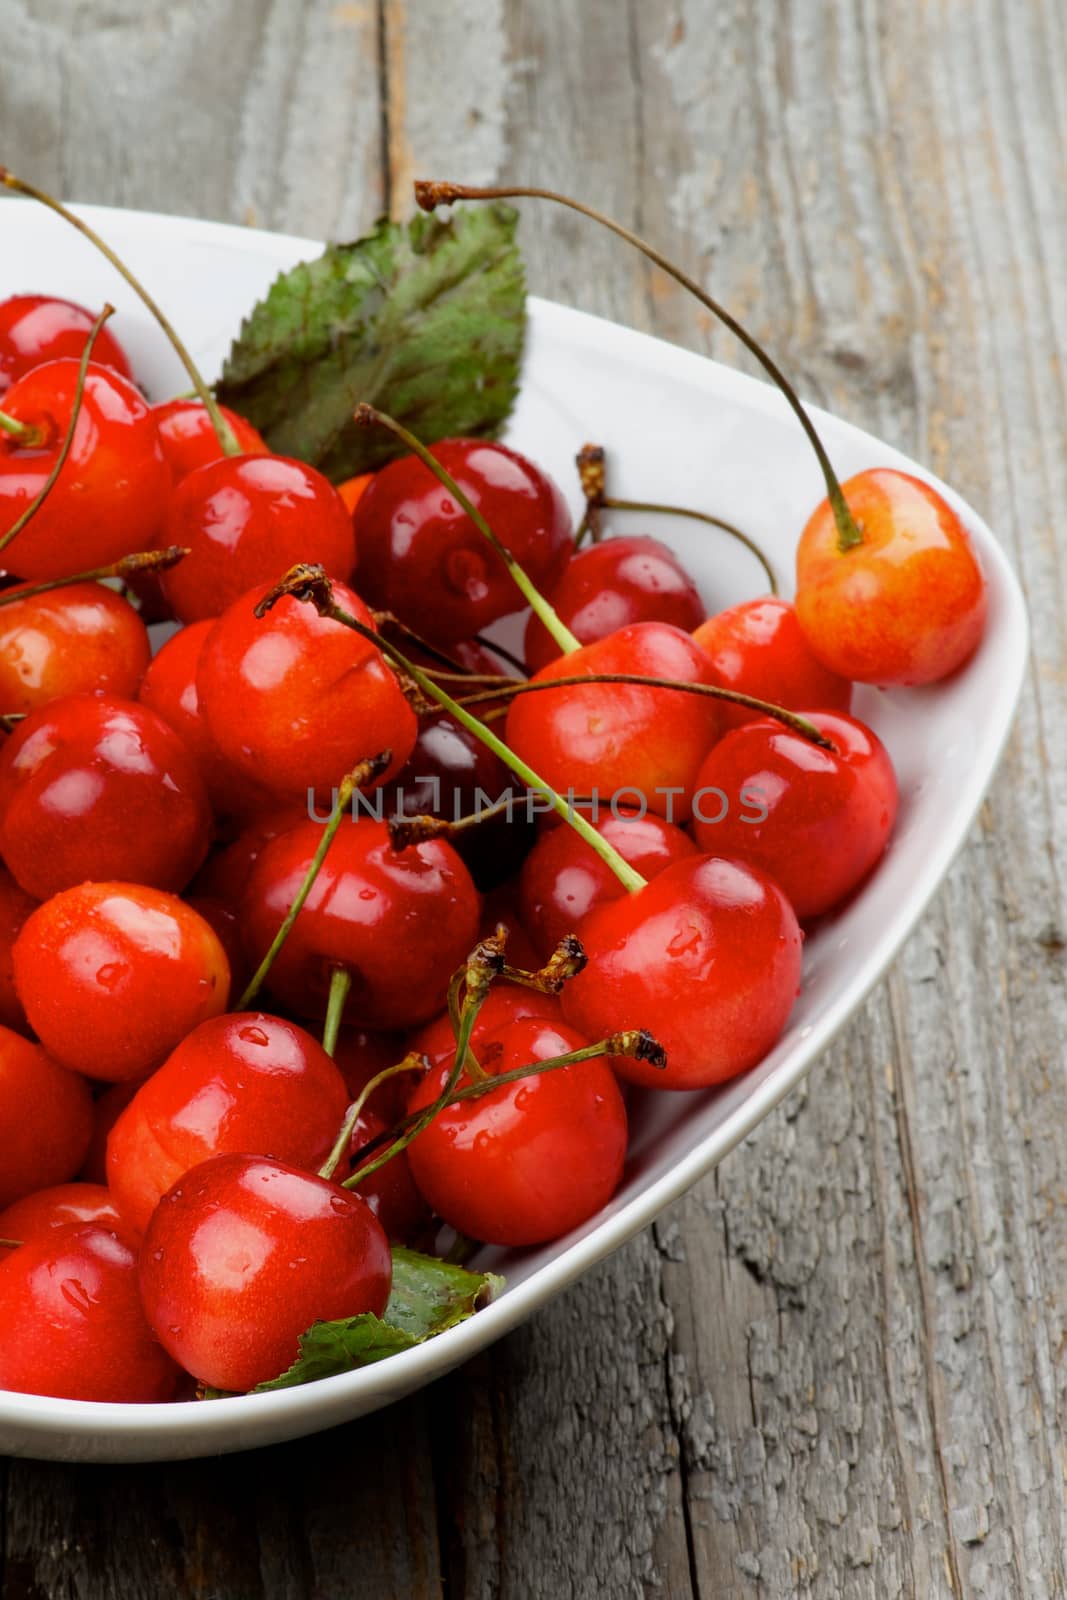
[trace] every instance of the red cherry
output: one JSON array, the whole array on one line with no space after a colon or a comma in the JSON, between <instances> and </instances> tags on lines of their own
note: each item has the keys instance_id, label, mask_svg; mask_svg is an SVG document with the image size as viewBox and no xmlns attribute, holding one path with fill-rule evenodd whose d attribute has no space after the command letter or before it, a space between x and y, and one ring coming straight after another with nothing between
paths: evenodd
<instances>
[{"instance_id":1,"label":"red cherry","mask_svg":"<svg viewBox=\"0 0 1067 1600\"><path fill-rule=\"evenodd\" d=\"M197 1024L225 1010L229 995L229 967L219 940L205 920L175 896L151 888L123 883L85 883L56 895L31 915L14 945L15 985L33 1030L56 1059L100 1080L119 1081L140 1077L163 1060Z\"/></svg>"},{"instance_id":2,"label":"red cherry","mask_svg":"<svg viewBox=\"0 0 1067 1600\"><path fill-rule=\"evenodd\" d=\"M334 1052L334 1061L344 1080L350 1101L357 1098L373 1078L403 1060L405 1049L402 1036L379 1033L353 1027L345 1027L340 1030ZM401 1119L415 1075L414 1071L388 1079L374 1090L367 1104L369 1110L377 1113L390 1125Z\"/></svg>"},{"instance_id":3,"label":"red cherry","mask_svg":"<svg viewBox=\"0 0 1067 1600\"><path fill-rule=\"evenodd\" d=\"M4 394L13 382L44 363L63 358L80 359L97 318L91 311L73 302L37 294L10 296L0 303L0 395ZM101 327L94 341L93 358L97 365L109 368L131 381L133 376L126 354L114 334L106 327Z\"/></svg>"},{"instance_id":4,"label":"red cherry","mask_svg":"<svg viewBox=\"0 0 1067 1600\"><path fill-rule=\"evenodd\" d=\"M223 458L223 452L210 417L200 399L178 398L156 405L152 408L163 452L170 466L176 484L197 468ZM219 406L221 415L230 427L243 455L265 455L269 447L252 424L224 406Z\"/></svg>"},{"instance_id":5,"label":"red cherry","mask_svg":"<svg viewBox=\"0 0 1067 1600\"><path fill-rule=\"evenodd\" d=\"M154 545L172 483L151 410L131 383L107 369L90 362L71 449L50 494L15 539L7 559L25 580L46 580L96 568ZM35 368L11 386L4 398L4 413L44 433L41 445L25 445L7 434L0 441L0 535L10 529L42 489L62 446L74 406L80 364L76 360L58 360Z\"/></svg>"},{"instance_id":6,"label":"red cherry","mask_svg":"<svg viewBox=\"0 0 1067 1600\"><path fill-rule=\"evenodd\" d=\"M705 608L695 584L672 550L660 541L649 536L611 537L577 552L548 596L556 613L582 644L594 642L634 622L662 621L690 632L705 617ZM526 629L524 655L531 674L558 657L560 650L536 615L531 615Z\"/></svg>"},{"instance_id":7,"label":"red cherry","mask_svg":"<svg viewBox=\"0 0 1067 1600\"><path fill-rule=\"evenodd\" d=\"M43 1188L25 1196L0 1212L0 1239L8 1239L24 1244L40 1237L47 1237L51 1231L75 1223L96 1223L107 1227L119 1224L121 1220L108 1188L98 1183L72 1182ZM0 1249L0 1261L10 1252Z\"/></svg>"},{"instance_id":8,"label":"red cherry","mask_svg":"<svg viewBox=\"0 0 1067 1600\"><path fill-rule=\"evenodd\" d=\"M84 583L18 599L19 588L6 591L0 613L0 703L7 714L25 714L66 695L90 691L103 691L128 698L134 697L151 655L146 627L132 606L120 595L98 583Z\"/></svg>"},{"instance_id":9,"label":"red cherry","mask_svg":"<svg viewBox=\"0 0 1067 1600\"><path fill-rule=\"evenodd\" d=\"M477 943L479 900L469 873L452 847L439 838L395 852L385 824L364 818L341 825L306 901L269 974L268 987L285 1007L310 1017L323 1015L333 967L344 966L354 978L348 1008L364 1027L389 1030L413 1025L430 1017L443 1005L450 977ZM269 843L257 860L239 909L250 953L257 961L265 954L296 895L322 838L322 825L308 821Z\"/></svg>"},{"instance_id":10,"label":"red cherry","mask_svg":"<svg viewBox=\"0 0 1067 1600\"><path fill-rule=\"evenodd\" d=\"M480 1063L483 1052L487 1053L486 1070L498 1070L499 1036L513 1024L531 1019L538 1019L553 1023L562 1023L562 1012L558 998L521 985L498 982L492 986L475 1020L470 1044ZM426 1056L432 1068L452 1067L456 1053L456 1038L449 1016L446 1011L413 1034L408 1041L410 1049Z\"/></svg>"},{"instance_id":11,"label":"red cherry","mask_svg":"<svg viewBox=\"0 0 1067 1600\"><path fill-rule=\"evenodd\" d=\"M93 1128L89 1146L80 1174L82 1180L91 1185L107 1185L106 1157L108 1137L114 1124L141 1087L143 1079L134 1079L112 1085L95 1099L93 1105Z\"/></svg>"},{"instance_id":12,"label":"red cherry","mask_svg":"<svg viewBox=\"0 0 1067 1600\"><path fill-rule=\"evenodd\" d=\"M277 795L306 801L308 789L328 790L361 761L389 749L394 759L382 781L398 774L414 746L418 722L379 650L344 625L318 615L314 608L286 596L259 620L253 609L269 590L265 587L241 597L216 621L204 644L197 675L197 692L212 735L225 756ZM370 627L370 613L354 593L336 582L332 587L336 603Z\"/></svg>"},{"instance_id":13,"label":"red cherry","mask_svg":"<svg viewBox=\"0 0 1067 1600\"><path fill-rule=\"evenodd\" d=\"M479 1098L444 1108L407 1148L414 1181L436 1213L465 1236L516 1248L557 1238L589 1219L611 1198L621 1177L627 1142L627 1114L613 1073L603 1060L594 1059L507 1084ZM492 1070L499 1073L581 1048L589 1041L569 1028L536 1017L512 1024L496 1036L499 1047ZM446 1065L432 1071L416 1088L408 1109L418 1112L439 1097L451 1068Z\"/></svg>"},{"instance_id":14,"label":"red cherry","mask_svg":"<svg viewBox=\"0 0 1067 1600\"><path fill-rule=\"evenodd\" d=\"M180 628L163 644L146 671L137 697L176 732L194 758L216 814L223 816L242 816L263 811L276 803L270 792L221 754L201 709L196 678L203 647L214 625L210 619Z\"/></svg>"},{"instance_id":15,"label":"red cherry","mask_svg":"<svg viewBox=\"0 0 1067 1600\"><path fill-rule=\"evenodd\" d=\"M341 1074L318 1042L297 1026L257 1011L214 1017L195 1028L141 1088L117 1120L108 1141L107 1182L128 1225L143 1233L160 1198L191 1168L213 1156L227 1152L264 1153L308 1170L319 1167L331 1150L349 1101Z\"/></svg>"},{"instance_id":16,"label":"red cherry","mask_svg":"<svg viewBox=\"0 0 1067 1600\"><path fill-rule=\"evenodd\" d=\"M443 644L475 634L497 618L522 609L524 601L501 559L431 471L413 455L391 463L377 473L356 506L354 521L360 557L360 589L370 604L391 611L434 643ZM500 443L451 438L434 445L432 451L534 583L543 590L554 586L573 547L571 517L557 485L529 460Z\"/></svg>"},{"instance_id":17,"label":"red cherry","mask_svg":"<svg viewBox=\"0 0 1067 1600\"><path fill-rule=\"evenodd\" d=\"M597 793L604 804L617 794L621 803L644 805L651 811L683 822L689 814L691 792L699 766L720 725L716 703L711 697L657 688L618 684L594 684L516 695L508 713L506 743L555 789L581 796ZM688 635L666 623L636 623L549 664L533 677L537 683L601 673L627 673L704 684L714 681L710 661Z\"/></svg>"},{"instance_id":18,"label":"red cherry","mask_svg":"<svg viewBox=\"0 0 1067 1600\"><path fill-rule=\"evenodd\" d=\"M864 683L920 685L948 676L974 652L982 636L987 606L986 582L976 554L961 521L936 490L915 477L890 469L872 469L856 475L841 486L863 541L841 551L835 520L826 501L816 510L804 530L797 549L797 611L800 625L813 652L833 671Z\"/></svg>"},{"instance_id":19,"label":"red cherry","mask_svg":"<svg viewBox=\"0 0 1067 1600\"><path fill-rule=\"evenodd\" d=\"M777 881L801 920L826 912L852 892L882 857L894 824L899 799L891 758L875 734L867 726L845 715L809 711L808 718L834 745L833 751L823 750L779 723L766 719L732 732L711 751L699 774L693 831L702 849L755 865Z\"/></svg>"},{"instance_id":20,"label":"red cherry","mask_svg":"<svg viewBox=\"0 0 1067 1600\"><path fill-rule=\"evenodd\" d=\"M136 1239L115 1224L72 1223L21 1246L0 1263L0 1388L78 1400L143 1403L163 1401L172 1398L180 1372L148 1328L139 1300Z\"/></svg>"},{"instance_id":21,"label":"red cherry","mask_svg":"<svg viewBox=\"0 0 1067 1600\"><path fill-rule=\"evenodd\" d=\"M581 919L594 906L622 896L626 892L609 866L569 827L564 825L543 834L525 861L520 877L520 901L522 920L545 960L567 934L573 933ZM697 853L694 843L681 829L657 816L621 813L604 815L592 825L644 878L651 879L674 862Z\"/></svg>"},{"instance_id":22,"label":"red cherry","mask_svg":"<svg viewBox=\"0 0 1067 1600\"><path fill-rule=\"evenodd\" d=\"M283 806L275 805L271 810L251 818L232 842L212 851L190 886L189 893L210 898L232 907L238 906L258 856L270 841L308 819L306 804L293 803Z\"/></svg>"},{"instance_id":23,"label":"red cherry","mask_svg":"<svg viewBox=\"0 0 1067 1600\"><path fill-rule=\"evenodd\" d=\"M250 455L216 459L186 475L172 493L162 543L186 548L190 552L181 562L163 573L161 583L165 598L180 621L191 622L217 616L256 585L275 583L297 561L321 564L332 577L347 581L355 564L355 544L351 517L336 490L319 472L304 463L275 455Z\"/></svg>"},{"instance_id":24,"label":"red cherry","mask_svg":"<svg viewBox=\"0 0 1067 1600\"><path fill-rule=\"evenodd\" d=\"M22 1005L15 991L12 954L14 943L26 920L37 907L38 901L20 888L7 870L0 866L0 1025L18 1032L29 1031Z\"/></svg>"},{"instance_id":25,"label":"red cherry","mask_svg":"<svg viewBox=\"0 0 1067 1600\"><path fill-rule=\"evenodd\" d=\"M499 925L503 924L507 931L506 959L511 966L529 971L535 971L540 964L541 958L521 921L516 901L517 885L513 882L497 887L484 896L479 939L484 939L494 933Z\"/></svg>"},{"instance_id":26,"label":"red cherry","mask_svg":"<svg viewBox=\"0 0 1067 1600\"><path fill-rule=\"evenodd\" d=\"M297 1357L299 1336L315 1322L384 1312L391 1284L391 1258L385 1234L365 1202L339 1186L276 1161L248 1155L222 1155L193 1169L161 1200L148 1229L141 1260L140 1296L151 1327L171 1354L203 1384L241 1392L281 1374Z\"/></svg>"},{"instance_id":27,"label":"red cherry","mask_svg":"<svg viewBox=\"0 0 1067 1600\"><path fill-rule=\"evenodd\" d=\"M391 1242L409 1244L416 1240L431 1221L430 1211L413 1179L406 1151L400 1151L359 1185L357 1192L376 1216ZM389 1129L392 1122L365 1106L356 1121L350 1147L352 1172L358 1171L361 1150Z\"/></svg>"},{"instance_id":28,"label":"red cherry","mask_svg":"<svg viewBox=\"0 0 1067 1600\"><path fill-rule=\"evenodd\" d=\"M192 756L172 729L150 709L117 697L85 694L58 700L29 715L7 741L0 756L0 853L21 887L41 900L82 881L107 877L174 890L183 888L206 855L212 822L207 796Z\"/></svg>"},{"instance_id":29,"label":"red cherry","mask_svg":"<svg viewBox=\"0 0 1067 1600\"><path fill-rule=\"evenodd\" d=\"M63 1068L40 1047L8 1029L0 1027L0 1147L4 1152L0 1167L0 1208L4 1208L37 1189L68 1181L77 1172L88 1147L92 1123L92 1101L86 1080Z\"/></svg>"},{"instance_id":30,"label":"red cherry","mask_svg":"<svg viewBox=\"0 0 1067 1600\"><path fill-rule=\"evenodd\" d=\"M646 1028L666 1048L666 1069L623 1057L615 1062L617 1072L631 1081L668 1089L698 1089L730 1079L757 1063L779 1038L792 1008L800 979L801 935L794 913L778 886L760 872L743 864L701 855L675 863L634 894L596 906L581 922L578 931L589 965L563 989L563 1016L589 1039L598 1039L624 1028Z\"/></svg>"},{"instance_id":31,"label":"red cherry","mask_svg":"<svg viewBox=\"0 0 1067 1600\"><path fill-rule=\"evenodd\" d=\"M794 605L778 597L764 596L743 602L708 619L692 632L695 642L710 656L715 683L794 711L811 705L822 709L849 712L852 692L851 682L825 667L811 651L798 622ZM719 709L725 731L758 719L759 713L723 701Z\"/></svg>"}]
</instances>

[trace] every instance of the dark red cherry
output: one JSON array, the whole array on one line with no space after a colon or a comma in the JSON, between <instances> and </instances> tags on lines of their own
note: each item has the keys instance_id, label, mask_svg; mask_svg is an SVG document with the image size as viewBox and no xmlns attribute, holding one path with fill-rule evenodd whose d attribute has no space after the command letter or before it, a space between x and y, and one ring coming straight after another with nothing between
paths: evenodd
<instances>
[{"instance_id":1,"label":"dark red cherry","mask_svg":"<svg viewBox=\"0 0 1067 1600\"><path fill-rule=\"evenodd\" d=\"M369 604L395 613L422 635L441 645L470 636L500 617L523 609L523 600L503 562L428 467L413 456L395 461L378 472L359 500L354 519L360 558L360 591ZM432 452L484 517L490 527L538 587L549 590L558 579L573 547L570 515L557 485L528 459L500 443L451 438L434 445Z\"/></svg>"},{"instance_id":2,"label":"dark red cherry","mask_svg":"<svg viewBox=\"0 0 1067 1600\"><path fill-rule=\"evenodd\" d=\"M715 683L794 711L808 707L847 712L851 705L852 683L826 667L812 652L802 632L792 603L779 597L765 596L742 602L707 619L692 632L695 641L711 659ZM725 731L758 719L759 713L723 701L720 713Z\"/></svg>"},{"instance_id":3,"label":"dark red cherry","mask_svg":"<svg viewBox=\"0 0 1067 1600\"><path fill-rule=\"evenodd\" d=\"M13 946L23 925L38 905L38 901L21 889L7 870L0 866L0 1025L21 1032L28 1031L24 1010L15 990L13 967Z\"/></svg>"},{"instance_id":4,"label":"dark red cherry","mask_svg":"<svg viewBox=\"0 0 1067 1600\"><path fill-rule=\"evenodd\" d=\"M14 295L0 302L0 397L17 380L37 366L61 358L80 360L96 319L95 314L74 302L38 294ZM93 358L96 364L113 370L131 382L133 377L127 356L115 335L105 326L100 329L94 341Z\"/></svg>"},{"instance_id":5,"label":"dark red cherry","mask_svg":"<svg viewBox=\"0 0 1067 1600\"><path fill-rule=\"evenodd\" d=\"M409 1245L420 1236L431 1220L430 1210L413 1179L406 1151L399 1151L358 1186L357 1192L371 1209L392 1243ZM365 1105L357 1120L350 1147L352 1173L359 1170L362 1149L387 1131L392 1123ZM380 1146L372 1154L380 1153Z\"/></svg>"}]
</instances>

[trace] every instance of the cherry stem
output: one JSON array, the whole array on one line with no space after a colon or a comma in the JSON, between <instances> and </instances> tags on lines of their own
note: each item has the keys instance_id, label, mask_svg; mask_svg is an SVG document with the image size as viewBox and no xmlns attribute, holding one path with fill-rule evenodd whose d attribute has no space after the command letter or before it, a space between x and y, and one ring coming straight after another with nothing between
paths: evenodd
<instances>
[{"instance_id":1,"label":"cherry stem","mask_svg":"<svg viewBox=\"0 0 1067 1600\"><path fill-rule=\"evenodd\" d=\"M760 564L768 580L770 592L776 596L779 592L776 576L769 560L756 541L733 524L712 514L686 507L670 504L623 499L606 495L601 502L602 508L624 512L634 512L652 515L669 515L694 519L724 531L747 548Z\"/></svg>"},{"instance_id":2,"label":"cherry stem","mask_svg":"<svg viewBox=\"0 0 1067 1600\"><path fill-rule=\"evenodd\" d=\"M839 550L843 553L862 542L863 536L847 504L841 486L813 422L781 369L755 338L693 279L658 250L629 229L577 199L540 187L473 187L444 182L420 180L414 183L415 199L421 209L431 211L441 204L451 205L458 200L481 200L538 198L562 205L604 226L644 254L698 300L707 310L727 327L763 367L790 406L804 430L818 460L837 527Z\"/></svg>"},{"instance_id":3,"label":"cherry stem","mask_svg":"<svg viewBox=\"0 0 1067 1600\"><path fill-rule=\"evenodd\" d=\"M394 419L366 403L361 403L356 409L354 416L356 423L364 426L381 425L388 429L411 450L446 488L505 564L514 582L564 654L569 654L581 648L580 642L558 616L551 605L534 585L524 570L491 529L485 519L450 474L422 443L406 428Z\"/></svg>"},{"instance_id":4,"label":"cherry stem","mask_svg":"<svg viewBox=\"0 0 1067 1600\"><path fill-rule=\"evenodd\" d=\"M586 443L575 458L585 504L582 519L575 537L575 547L580 548L588 532L594 544L601 542L602 530L599 513L604 501L606 485L606 460L604 448L598 444Z\"/></svg>"},{"instance_id":5,"label":"cherry stem","mask_svg":"<svg viewBox=\"0 0 1067 1600\"><path fill-rule=\"evenodd\" d=\"M185 368L195 391L208 414L223 453L228 456L243 454L231 428L187 348L158 304L113 250L86 222L53 197L0 166L0 185L39 202L57 214L89 240L111 264L139 297L165 334Z\"/></svg>"},{"instance_id":6,"label":"cherry stem","mask_svg":"<svg viewBox=\"0 0 1067 1600\"><path fill-rule=\"evenodd\" d=\"M354 792L371 781L388 767L392 759L390 751L362 763L342 779L337 791L336 800L322 837L296 895L271 944L240 998L235 1009L240 1012L248 1009L265 981L313 887Z\"/></svg>"},{"instance_id":7,"label":"cherry stem","mask_svg":"<svg viewBox=\"0 0 1067 1600\"><path fill-rule=\"evenodd\" d=\"M390 630L435 660L454 675L467 676L459 662L426 640L390 611L376 611L372 612L373 620L380 631Z\"/></svg>"},{"instance_id":8,"label":"cherry stem","mask_svg":"<svg viewBox=\"0 0 1067 1600\"><path fill-rule=\"evenodd\" d=\"M51 470L38 493L13 524L0 539L0 551L6 549L36 513L47 498L64 467L72 446L81 409L91 356L98 334L115 309L109 304L105 304L90 331L80 361L70 417L65 435ZM35 443L40 441L40 430L32 430L37 438L23 442Z\"/></svg>"},{"instance_id":9,"label":"cherry stem","mask_svg":"<svg viewBox=\"0 0 1067 1600\"><path fill-rule=\"evenodd\" d=\"M327 1055L334 1057L344 1009L352 986L353 977L349 968L337 964L331 971L327 1008L322 1039L322 1046Z\"/></svg>"},{"instance_id":10,"label":"cherry stem","mask_svg":"<svg viewBox=\"0 0 1067 1600\"><path fill-rule=\"evenodd\" d=\"M526 670L525 663L514 654L495 641L482 634L478 633L473 636L475 642L497 656L525 676Z\"/></svg>"},{"instance_id":11,"label":"cherry stem","mask_svg":"<svg viewBox=\"0 0 1067 1600\"><path fill-rule=\"evenodd\" d=\"M467 705L525 694L598 683L640 686L700 695L736 704L781 722L813 744L831 751L836 747L808 719L795 712L737 691L714 685L671 680L637 674L601 674L519 682L512 680L508 685L490 690L483 690L465 698L462 704Z\"/></svg>"},{"instance_id":12,"label":"cherry stem","mask_svg":"<svg viewBox=\"0 0 1067 1600\"><path fill-rule=\"evenodd\" d=\"M23 1241L19 1241L7 1239L0 1239L0 1249L16 1249L22 1247Z\"/></svg>"},{"instance_id":13,"label":"cherry stem","mask_svg":"<svg viewBox=\"0 0 1067 1600\"><path fill-rule=\"evenodd\" d=\"M424 1072L429 1070L429 1060L417 1052L412 1051L400 1062L383 1070L370 1079L350 1106L331 1152L317 1175L328 1180L332 1179L350 1144L358 1119L371 1095L380 1085L400 1074L418 1070Z\"/></svg>"},{"instance_id":14,"label":"cherry stem","mask_svg":"<svg viewBox=\"0 0 1067 1600\"><path fill-rule=\"evenodd\" d=\"M17 443L29 448L40 446L44 441L44 435L42 429L21 421L0 410L0 431L14 439Z\"/></svg>"},{"instance_id":15,"label":"cherry stem","mask_svg":"<svg viewBox=\"0 0 1067 1600\"><path fill-rule=\"evenodd\" d=\"M107 565L76 574L11 589L0 592L0 608L52 591L77 584L114 578L125 579L142 573L166 570L178 564L189 552L186 547L170 546L163 549L131 554Z\"/></svg>"},{"instance_id":16,"label":"cherry stem","mask_svg":"<svg viewBox=\"0 0 1067 1600\"><path fill-rule=\"evenodd\" d=\"M449 819L424 813L411 816L394 816L386 819L392 848L398 853L414 845L442 837L451 837L469 830L504 814L510 819L515 804L513 795L508 794L491 805L457 818Z\"/></svg>"},{"instance_id":17,"label":"cherry stem","mask_svg":"<svg viewBox=\"0 0 1067 1600\"><path fill-rule=\"evenodd\" d=\"M464 989L468 968L462 967L455 972L450 981L447 993L446 1009L455 1039L459 1040L463 1011L460 994ZM482 1081L486 1076L474 1051L472 1044L468 1040L463 1067L472 1081ZM507 938L507 929L498 924L494 934L495 941L499 946L502 961Z\"/></svg>"},{"instance_id":18,"label":"cherry stem","mask_svg":"<svg viewBox=\"0 0 1067 1600\"><path fill-rule=\"evenodd\" d=\"M256 614L261 616L282 598L288 596L314 605L320 614L338 622L363 636L414 680L417 686L493 752L529 788L545 796L555 811L593 848L629 893L645 887L646 881L568 802L546 783L492 731L398 649L334 602L331 583L322 567L299 563L256 607Z\"/></svg>"}]
</instances>

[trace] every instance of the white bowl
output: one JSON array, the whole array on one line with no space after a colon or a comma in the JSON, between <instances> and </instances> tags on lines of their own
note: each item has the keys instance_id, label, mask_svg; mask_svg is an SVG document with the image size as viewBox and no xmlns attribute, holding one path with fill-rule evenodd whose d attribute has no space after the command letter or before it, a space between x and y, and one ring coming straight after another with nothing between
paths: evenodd
<instances>
[{"instance_id":1,"label":"white bowl","mask_svg":"<svg viewBox=\"0 0 1067 1600\"><path fill-rule=\"evenodd\" d=\"M591 1224L552 1246L520 1254L482 1253L508 1277L503 1296L468 1322L414 1350L357 1372L285 1391L206 1403L137 1406L78 1402L0 1392L0 1453L95 1463L187 1458L269 1444L331 1426L390 1403L447 1371L507 1332L644 1226L716 1164L794 1087L886 970L938 887L974 818L1008 733L1025 666L1028 627L1019 587L990 529L960 497L913 461L852 426L817 412L817 422L841 476L877 464L904 468L934 482L963 518L981 554L991 589L987 631L977 657L952 681L925 691L860 692L855 711L876 728L893 755L901 785L901 816L887 857L857 899L807 941L802 990L786 1033L759 1067L717 1092L649 1095L636 1112L626 1179L611 1205ZM814 458L793 417L773 389L731 369L605 321L545 301L533 300L521 396L507 437L551 472L577 503L573 455L590 438L609 447L612 491L622 496L694 505L739 523L766 548L789 594L796 537L823 490ZM217 369L241 318L279 270L319 252L316 242L157 215L85 207L88 216L155 293L211 376ZM27 202L9 201L1 212L0 296L21 291L55 292L96 307L109 298L119 309L113 325L154 398L186 389L184 372L139 303L100 257L58 219ZM678 549L713 610L761 591L761 573L750 555L709 528L672 519L627 518L627 531L654 531Z\"/></svg>"}]
</instances>

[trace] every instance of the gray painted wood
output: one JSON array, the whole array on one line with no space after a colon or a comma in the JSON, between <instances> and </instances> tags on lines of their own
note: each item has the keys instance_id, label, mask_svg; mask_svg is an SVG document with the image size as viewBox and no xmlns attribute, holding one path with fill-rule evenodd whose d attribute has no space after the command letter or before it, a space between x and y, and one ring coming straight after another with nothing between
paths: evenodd
<instances>
[{"instance_id":1,"label":"gray painted wood","mask_svg":"<svg viewBox=\"0 0 1067 1600\"><path fill-rule=\"evenodd\" d=\"M122 1472L8 1463L2 1480L1 1593L16 1600L58 1595L609 1597L654 1593L707 1600L1043 1599L1067 1594L1063 1355L1067 1333L1067 1006L1061 854L1067 831L1065 572L1057 535L1067 497L1067 398L1056 334L1067 325L1067 16L1056 0L782 0L585 0L307 0L108 0L0 0L0 160L72 196L326 234L353 234L384 206L403 214L412 174L552 182L577 190L656 237L767 336L806 392L922 457L983 508L1016 560L1034 614L1034 663L1004 769L961 861L892 974L804 1088L660 1223L510 1339L431 1391L369 1422L242 1461ZM738 352L635 258L573 217L530 209L524 229L533 288L738 361Z\"/></svg>"}]
</instances>

